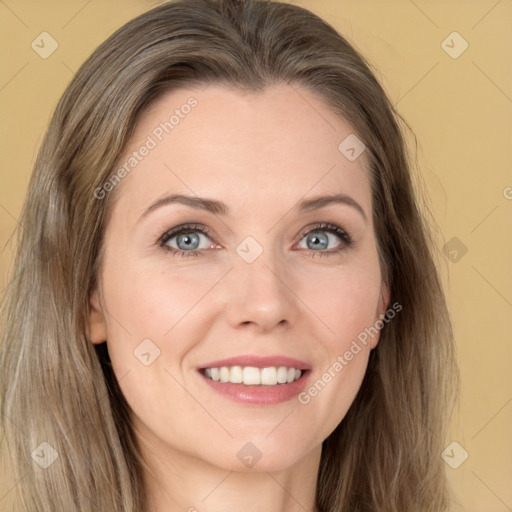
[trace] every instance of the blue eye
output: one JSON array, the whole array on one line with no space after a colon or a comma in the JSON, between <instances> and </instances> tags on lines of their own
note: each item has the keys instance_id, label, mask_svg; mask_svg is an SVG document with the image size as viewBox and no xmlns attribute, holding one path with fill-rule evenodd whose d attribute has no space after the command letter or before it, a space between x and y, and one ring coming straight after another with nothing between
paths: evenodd
<instances>
[{"instance_id":1,"label":"blue eye","mask_svg":"<svg viewBox=\"0 0 512 512\"><path fill-rule=\"evenodd\" d=\"M196 249L200 242L200 236L196 233L193 232L189 233L182 233L176 236L176 244L178 245L178 249L184 250L192 249Z\"/></svg>"},{"instance_id":2,"label":"blue eye","mask_svg":"<svg viewBox=\"0 0 512 512\"><path fill-rule=\"evenodd\" d=\"M349 234L346 231L335 225L326 223L315 226L313 229L303 232L301 240L305 239L306 243L306 249L310 249L312 252L312 256L328 256L337 254L352 245L353 241ZM333 235L342 241L330 251L325 251L332 239Z\"/></svg>"},{"instance_id":3,"label":"blue eye","mask_svg":"<svg viewBox=\"0 0 512 512\"><path fill-rule=\"evenodd\" d=\"M201 254L200 250L198 250L201 236L207 237L209 230L203 226L199 225L182 225L164 234L159 241L159 245L171 251L173 255L186 256L196 256ZM169 242L175 238L177 247L170 246ZM205 249L209 247L204 247L200 249Z\"/></svg>"},{"instance_id":4,"label":"blue eye","mask_svg":"<svg viewBox=\"0 0 512 512\"><path fill-rule=\"evenodd\" d=\"M305 231L301 234L301 240L306 239L306 249L308 249L312 256L331 256L339 253L352 245L353 241L349 234L344 230L333 224L324 223L315 226ZM211 247L211 243L199 248L201 241L201 237L208 238L209 229L201 225L190 224L178 226L167 232L159 239L158 243L161 247L175 255L182 257L195 256L202 256L204 250ZM333 235L342 241L329 251L326 251Z\"/></svg>"}]
</instances>

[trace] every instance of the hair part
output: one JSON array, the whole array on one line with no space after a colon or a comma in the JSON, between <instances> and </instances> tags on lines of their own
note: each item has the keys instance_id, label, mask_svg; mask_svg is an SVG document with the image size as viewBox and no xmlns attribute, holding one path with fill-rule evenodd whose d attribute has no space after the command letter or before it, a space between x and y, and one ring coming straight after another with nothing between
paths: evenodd
<instances>
[{"instance_id":1,"label":"hair part","mask_svg":"<svg viewBox=\"0 0 512 512\"><path fill-rule=\"evenodd\" d=\"M101 44L80 68L57 105L36 160L21 218L13 277L2 307L3 336L0 354L1 454L13 478L13 512L39 512L45 510L135 512L147 512L142 460L129 419L128 408L112 370L104 344L94 348L87 336L90 294L98 280L103 233L115 195L98 200L93 192L111 176L143 112L162 94L180 88L217 83L242 91L263 92L270 86L282 83L306 87L349 123L365 145L372 193L373 219L382 274L391 291L390 303L397 302L404 308L381 332L379 344L371 353L364 380L346 416L323 444L316 499L319 512L441 512L449 509L450 493L441 456L448 422L457 392L458 370L449 315L434 258L434 244L428 227L417 205L405 143L398 123L399 117L364 58L332 26L302 7L265 0L178 0L161 5L128 22ZM57 451L60 461L42 472L29 455L44 440Z\"/></svg>"}]
</instances>

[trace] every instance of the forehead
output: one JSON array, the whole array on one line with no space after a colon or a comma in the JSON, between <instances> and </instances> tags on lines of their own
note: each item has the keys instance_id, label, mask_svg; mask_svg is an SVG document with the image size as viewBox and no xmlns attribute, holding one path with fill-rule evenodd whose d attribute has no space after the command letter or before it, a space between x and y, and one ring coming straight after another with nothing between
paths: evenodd
<instances>
[{"instance_id":1,"label":"forehead","mask_svg":"<svg viewBox=\"0 0 512 512\"><path fill-rule=\"evenodd\" d=\"M140 118L132 137L118 162L116 169L124 165L129 170L115 192L119 203L129 200L130 206L140 212L149 202L163 193L174 192L215 197L231 204L234 210L249 204L257 208L264 204L269 208L276 208L295 203L304 196L338 192L349 193L369 211L371 202L365 152L352 161L339 149L340 143L355 136L354 129L347 121L337 115L316 95L306 88L287 84L275 85L259 93L248 93L217 84L211 84L206 87L185 88L166 93L151 105Z\"/></svg>"}]
</instances>

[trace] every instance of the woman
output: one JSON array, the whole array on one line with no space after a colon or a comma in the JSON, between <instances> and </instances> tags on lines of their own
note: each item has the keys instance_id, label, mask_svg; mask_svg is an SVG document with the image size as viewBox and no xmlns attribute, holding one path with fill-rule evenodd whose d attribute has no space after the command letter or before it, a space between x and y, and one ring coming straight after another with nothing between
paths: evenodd
<instances>
[{"instance_id":1,"label":"woman","mask_svg":"<svg viewBox=\"0 0 512 512\"><path fill-rule=\"evenodd\" d=\"M96 50L79 71L59 102L38 156L22 214L15 274L3 307L4 331L1 348L2 455L12 475L12 511L32 512L45 510L88 511L248 510L336 512L448 510L449 496L442 458L447 423L458 385L450 320L433 255L433 243L413 191L410 168L396 113L365 61L333 28L305 9L273 1L181 0L160 6L127 23Z\"/></svg>"}]
</instances>

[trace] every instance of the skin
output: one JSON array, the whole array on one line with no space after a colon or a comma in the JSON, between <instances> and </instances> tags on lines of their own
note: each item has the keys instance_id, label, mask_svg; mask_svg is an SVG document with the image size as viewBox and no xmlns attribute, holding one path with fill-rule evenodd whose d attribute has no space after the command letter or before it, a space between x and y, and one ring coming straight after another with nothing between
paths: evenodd
<instances>
[{"instance_id":1,"label":"skin","mask_svg":"<svg viewBox=\"0 0 512 512\"><path fill-rule=\"evenodd\" d=\"M242 509L251 512L316 511L314 500L322 443L342 420L360 388L370 353L379 340L377 334L368 343L306 406L294 398L278 405L258 406L237 403L212 391L196 370L208 362L241 354L286 355L308 362L313 368L309 383L317 381L366 327L372 326L389 305L389 291L381 277L372 218L372 202L365 153L351 162L337 149L340 142L355 131L347 122L334 115L321 99L302 86L276 85L259 94L248 94L213 83L204 89L178 89L158 99L142 117L120 163L141 146L156 127L193 96L199 104L119 183L106 227L98 287L92 292L89 336L92 343L107 342L114 370L132 413L135 431L148 467L145 474L152 511L184 510L238 512ZM166 231L183 223L202 224L211 230L207 236L199 235L201 256L176 257L156 242ZM172 192L224 201L230 207L231 215L214 214L179 204L164 205L138 220L150 203ZM351 196L364 210L367 220L352 206L335 203L314 211L298 213L296 206L301 199L337 192ZM324 222L336 224L351 235L355 243L336 253L345 244L336 234L320 233L329 240L328 248L316 248L303 233ZM262 254L250 264L240 257L235 248L250 235L264 248ZM147 367L133 354L144 338L157 345L161 354ZM263 455L252 468L243 466L236 454L247 442L253 443ZM166 244L178 249L176 237ZM332 252L321 258L318 252Z\"/></svg>"}]
</instances>

